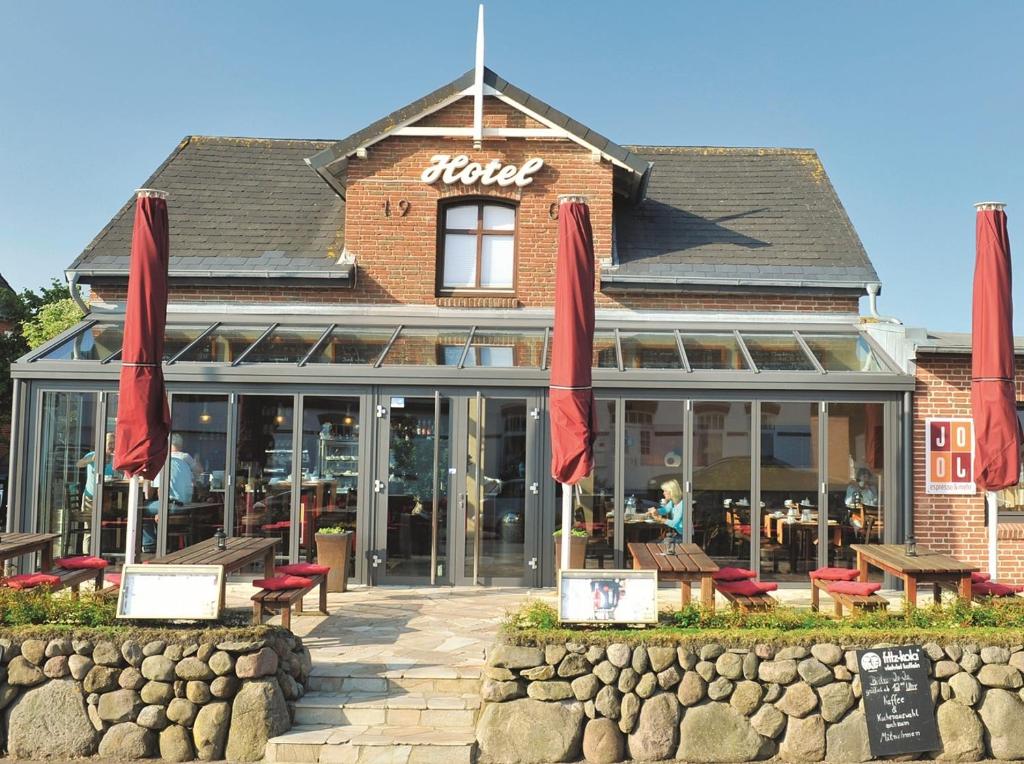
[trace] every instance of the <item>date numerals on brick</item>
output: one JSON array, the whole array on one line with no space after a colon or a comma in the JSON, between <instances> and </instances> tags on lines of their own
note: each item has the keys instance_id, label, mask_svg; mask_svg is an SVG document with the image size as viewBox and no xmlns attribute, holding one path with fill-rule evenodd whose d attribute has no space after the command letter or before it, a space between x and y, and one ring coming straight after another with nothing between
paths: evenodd
<instances>
[{"instance_id":1,"label":"date numerals on brick","mask_svg":"<svg viewBox=\"0 0 1024 764\"><path fill-rule=\"evenodd\" d=\"M391 200L387 199L383 203L382 207L384 216L389 217L396 215L399 217L405 217L409 212L411 205L409 201L405 199L399 199L393 207Z\"/></svg>"}]
</instances>

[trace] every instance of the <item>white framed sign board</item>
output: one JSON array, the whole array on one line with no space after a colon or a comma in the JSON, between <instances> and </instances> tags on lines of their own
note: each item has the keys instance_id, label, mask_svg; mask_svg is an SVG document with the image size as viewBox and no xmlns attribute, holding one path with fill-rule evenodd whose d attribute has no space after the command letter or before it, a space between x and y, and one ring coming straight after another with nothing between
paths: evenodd
<instances>
[{"instance_id":1,"label":"white framed sign board","mask_svg":"<svg viewBox=\"0 0 1024 764\"><path fill-rule=\"evenodd\" d=\"M658 583L657 570L644 570L581 569L577 570L561 570L558 574L558 601L559 621L565 623L606 624L656 624L658 620L658 608L657 603Z\"/></svg>"},{"instance_id":2,"label":"white framed sign board","mask_svg":"<svg viewBox=\"0 0 1024 764\"><path fill-rule=\"evenodd\" d=\"M126 565L122 570L116 617L130 619L215 620L221 615L224 568L220 565L138 565Z\"/></svg>"}]
</instances>

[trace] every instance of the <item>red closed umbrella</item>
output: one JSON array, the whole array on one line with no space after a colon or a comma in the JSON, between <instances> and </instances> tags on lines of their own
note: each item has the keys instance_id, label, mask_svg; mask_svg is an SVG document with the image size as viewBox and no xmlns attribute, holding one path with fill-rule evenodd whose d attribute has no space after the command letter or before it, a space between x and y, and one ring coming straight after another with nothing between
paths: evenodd
<instances>
[{"instance_id":1,"label":"red closed umbrella","mask_svg":"<svg viewBox=\"0 0 1024 764\"><path fill-rule=\"evenodd\" d=\"M1003 205L998 203L978 204L976 228L976 262L973 290L972 353L972 387L971 394L975 439L974 475L977 486L988 492L989 522L989 556L990 574L996 576L996 500L994 492L1017 483L1019 478L1021 434L1016 412L1011 260L1006 216Z\"/></svg>"},{"instance_id":2,"label":"red closed umbrella","mask_svg":"<svg viewBox=\"0 0 1024 764\"><path fill-rule=\"evenodd\" d=\"M559 227L555 293L555 313L549 398L552 451L552 476L563 485L561 569L569 569L570 532L572 527L572 487L593 471L594 403L592 388L592 368L594 324L594 247L588 207L583 197L568 196L560 198L558 221Z\"/></svg>"},{"instance_id":3,"label":"red closed umbrella","mask_svg":"<svg viewBox=\"0 0 1024 764\"><path fill-rule=\"evenodd\" d=\"M138 524L139 477L154 479L163 467L167 455L170 420L162 369L168 286L169 235L166 193L140 188L137 197L131 252L119 389L119 398L115 440L114 467L132 478L129 495L126 564L134 562Z\"/></svg>"}]
</instances>

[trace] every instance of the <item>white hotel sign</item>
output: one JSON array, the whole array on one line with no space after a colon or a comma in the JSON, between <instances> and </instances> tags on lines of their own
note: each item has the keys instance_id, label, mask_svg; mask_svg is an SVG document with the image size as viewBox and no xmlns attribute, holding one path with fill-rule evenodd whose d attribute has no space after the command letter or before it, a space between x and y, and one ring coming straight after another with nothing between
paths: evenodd
<instances>
[{"instance_id":1,"label":"white hotel sign","mask_svg":"<svg viewBox=\"0 0 1024 764\"><path fill-rule=\"evenodd\" d=\"M533 182L533 175L544 166L544 160L540 158L533 158L526 160L520 168L514 165L502 165L499 160L493 159L485 164L470 161L469 156L462 154L454 156L441 154L431 157L431 164L421 173L421 181L430 184L440 181L448 185L460 182L465 185L479 183L484 186L495 185L506 187L513 185L523 187Z\"/></svg>"}]
</instances>

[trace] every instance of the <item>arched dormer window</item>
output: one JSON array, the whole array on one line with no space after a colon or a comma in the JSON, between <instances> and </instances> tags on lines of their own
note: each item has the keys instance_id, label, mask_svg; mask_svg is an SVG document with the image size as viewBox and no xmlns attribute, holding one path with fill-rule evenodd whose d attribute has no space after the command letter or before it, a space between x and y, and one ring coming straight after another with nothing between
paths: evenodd
<instances>
[{"instance_id":1,"label":"arched dormer window","mask_svg":"<svg viewBox=\"0 0 1024 764\"><path fill-rule=\"evenodd\" d=\"M449 294L464 291L489 291L512 292L515 287L516 232L517 212L515 205L489 200L461 200L450 202L441 207L438 253L439 292Z\"/></svg>"}]
</instances>

